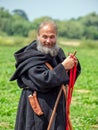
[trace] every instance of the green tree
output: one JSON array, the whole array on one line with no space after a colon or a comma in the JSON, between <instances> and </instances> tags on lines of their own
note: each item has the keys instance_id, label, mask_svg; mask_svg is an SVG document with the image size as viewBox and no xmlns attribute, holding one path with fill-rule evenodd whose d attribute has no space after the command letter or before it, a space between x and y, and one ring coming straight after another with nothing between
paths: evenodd
<instances>
[{"instance_id":1,"label":"green tree","mask_svg":"<svg viewBox=\"0 0 98 130\"><path fill-rule=\"evenodd\" d=\"M9 34L9 31L11 27L11 21L12 17L8 10L5 10L2 6L0 9L0 31L5 32L8 34Z\"/></svg>"},{"instance_id":2,"label":"green tree","mask_svg":"<svg viewBox=\"0 0 98 130\"><path fill-rule=\"evenodd\" d=\"M93 39L97 40L98 38L98 26L97 28L94 26L89 26L91 27L86 27L84 33L84 37L87 39Z\"/></svg>"},{"instance_id":3,"label":"green tree","mask_svg":"<svg viewBox=\"0 0 98 130\"><path fill-rule=\"evenodd\" d=\"M82 20L84 25L87 26L98 26L98 15L94 12L92 13L91 13L85 16L85 18L84 16Z\"/></svg>"},{"instance_id":4,"label":"green tree","mask_svg":"<svg viewBox=\"0 0 98 130\"><path fill-rule=\"evenodd\" d=\"M47 16L45 16L43 17L37 18L33 20L32 25L32 29L36 30L41 22L47 20L52 20L52 18Z\"/></svg>"},{"instance_id":5,"label":"green tree","mask_svg":"<svg viewBox=\"0 0 98 130\"><path fill-rule=\"evenodd\" d=\"M65 21L61 22L63 21L59 22L58 21L59 32L59 36L62 37L69 38L80 39L82 37L83 33L84 29L83 31L84 27L83 28L82 24L80 24L80 23L76 21L71 20L69 21Z\"/></svg>"},{"instance_id":6,"label":"green tree","mask_svg":"<svg viewBox=\"0 0 98 130\"><path fill-rule=\"evenodd\" d=\"M28 20L28 16L27 15L24 11L19 9L15 9L14 11L13 9L13 13L22 17L26 20Z\"/></svg>"},{"instance_id":7,"label":"green tree","mask_svg":"<svg viewBox=\"0 0 98 130\"><path fill-rule=\"evenodd\" d=\"M62 37L72 39L80 39L84 38L89 39L98 39L98 14L97 14L94 12L91 13L85 16L77 18L78 19L71 18L73 19L67 20L63 20L63 21L50 18L52 17L45 16L38 18L35 19L31 22L29 21L27 16L25 12L23 10L17 9L16 8L13 12L13 14L8 12L10 11L4 9L2 6L0 9L0 34L3 35L7 34L8 35L16 35L28 37L35 37L35 30L37 30L38 26L42 21L49 20L53 20L57 23L58 27L59 36Z\"/></svg>"}]
</instances>

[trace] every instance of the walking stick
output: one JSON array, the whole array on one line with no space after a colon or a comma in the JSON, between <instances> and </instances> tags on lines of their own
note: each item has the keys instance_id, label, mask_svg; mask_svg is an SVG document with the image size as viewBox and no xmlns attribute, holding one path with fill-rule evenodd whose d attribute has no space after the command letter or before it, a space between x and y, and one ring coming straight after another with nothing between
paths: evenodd
<instances>
[{"instance_id":1,"label":"walking stick","mask_svg":"<svg viewBox=\"0 0 98 130\"><path fill-rule=\"evenodd\" d=\"M66 90L67 86L66 85L66 89L64 85L62 85L59 92L55 103L54 108L52 112L52 113L48 126L47 130L50 130L51 128L52 123L56 112L59 101L63 90L65 97L66 99ZM46 62L47 63L45 63L47 67L51 70L53 69L51 65L50 64Z\"/></svg>"},{"instance_id":2,"label":"walking stick","mask_svg":"<svg viewBox=\"0 0 98 130\"><path fill-rule=\"evenodd\" d=\"M62 93L63 88L62 90L63 86L63 84L59 92L55 103L54 108L52 112L52 113L48 126L47 130L50 130L52 125L53 120L56 112L59 101Z\"/></svg>"}]
</instances>

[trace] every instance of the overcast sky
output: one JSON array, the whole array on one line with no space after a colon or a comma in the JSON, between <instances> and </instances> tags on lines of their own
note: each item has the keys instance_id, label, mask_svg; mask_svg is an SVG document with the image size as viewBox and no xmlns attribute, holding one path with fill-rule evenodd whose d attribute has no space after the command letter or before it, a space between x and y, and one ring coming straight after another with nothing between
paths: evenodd
<instances>
[{"instance_id":1,"label":"overcast sky","mask_svg":"<svg viewBox=\"0 0 98 130\"><path fill-rule=\"evenodd\" d=\"M15 9L22 9L27 15L30 21L32 21L36 18L38 18L44 16L49 16L55 19L66 20L64 19L77 18L80 16L83 16L87 14L92 12L96 12L98 15L98 0L0 0L0 7L4 7L4 8L9 10L9 12L13 11Z\"/></svg>"}]
</instances>

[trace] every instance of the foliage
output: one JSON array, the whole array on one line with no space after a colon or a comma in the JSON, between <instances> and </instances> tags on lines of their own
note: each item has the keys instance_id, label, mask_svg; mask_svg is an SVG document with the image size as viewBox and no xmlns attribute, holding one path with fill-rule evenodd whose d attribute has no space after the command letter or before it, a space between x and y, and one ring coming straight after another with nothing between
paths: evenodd
<instances>
[{"instance_id":1,"label":"foliage","mask_svg":"<svg viewBox=\"0 0 98 130\"><path fill-rule=\"evenodd\" d=\"M22 10L19 9L15 9L13 12L13 13L22 17L26 20L28 20L27 14Z\"/></svg>"},{"instance_id":2,"label":"foliage","mask_svg":"<svg viewBox=\"0 0 98 130\"><path fill-rule=\"evenodd\" d=\"M29 30L28 38L32 40L32 41L36 39L37 35L37 31L35 30L31 30L30 32Z\"/></svg>"},{"instance_id":3,"label":"foliage","mask_svg":"<svg viewBox=\"0 0 98 130\"><path fill-rule=\"evenodd\" d=\"M90 42L90 45L94 41L87 41L88 42L86 45L86 41L85 40L83 46L79 46L79 47L74 46L72 47L63 45L61 46L67 55L69 51L73 53L75 49L77 52L76 56L79 58L82 67L82 71L81 74L78 79L74 87L73 98L72 97L71 110L71 118L73 126L75 130L97 130L98 128L98 95L98 88L97 90L98 84L98 78L97 80L98 74L98 56L97 58L98 52L98 46L95 48L85 46ZM15 65L15 60L13 56L13 54L16 50L20 49L23 45L24 44L17 45L19 46L6 46L0 45L0 75L1 73L0 80L0 88L1 86L0 93L0 129L3 130L13 130L14 128L15 121L18 103L21 92L21 89L19 89L16 82L9 82L9 80L15 70L14 63Z\"/></svg>"},{"instance_id":4,"label":"foliage","mask_svg":"<svg viewBox=\"0 0 98 130\"><path fill-rule=\"evenodd\" d=\"M33 31L37 30L38 26L42 21L47 20L53 20L57 23L59 32L59 36L65 38L63 37L70 39L93 39L97 40L98 38L98 14L97 14L94 12L91 13L85 16L77 18L78 19L63 20L63 21L56 19L52 19L51 17L45 16L38 18L34 19L32 22L28 20L28 16L26 14L23 10L15 9L12 14L7 10L3 9L5 8L0 8L0 32L6 33L7 35L14 36L21 36L28 37L28 36L32 29L32 31Z\"/></svg>"},{"instance_id":5,"label":"foliage","mask_svg":"<svg viewBox=\"0 0 98 130\"><path fill-rule=\"evenodd\" d=\"M15 35L22 36L27 36L29 31L31 30L31 23L27 20L25 19L27 18L25 18L21 15L14 13L13 15L9 13L9 11L8 10L4 10L4 8L0 8L0 31L5 32L9 35L13 35L11 36Z\"/></svg>"},{"instance_id":6,"label":"foliage","mask_svg":"<svg viewBox=\"0 0 98 130\"><path fill-rule=\"evenodd\" d=\"M52 20L52 18L47 16L45 16L43 17L34 19L32 23L32 29L36 30L41 22L47 20Z\"/></svg>"}]
</instances>

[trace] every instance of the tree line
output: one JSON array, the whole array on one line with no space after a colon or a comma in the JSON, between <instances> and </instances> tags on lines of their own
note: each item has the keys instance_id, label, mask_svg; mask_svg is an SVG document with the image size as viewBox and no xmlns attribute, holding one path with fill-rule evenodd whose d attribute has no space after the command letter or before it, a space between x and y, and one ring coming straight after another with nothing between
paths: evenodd
<instances>
[{"instance_id":1,"label":"tree line","mask_svg":"<svg viewBox=\"0 0 98 130\"><path fill-rule=\"evenodd\" d=\"M16 36L31 37L36 35L36 31L39 24L44 20L53 20L57 23L58 27L59 37L61 37L71 39L92 39L97 40L98 38L98 14L95 13L97 12L93 12L82 17L79 17L76 19L73 18L69 20L64 20L54 19L50 17L46 16L45 16L38 18L34 19L33 21L29 21L27 14L22 10L17 9L10 13L9 10L7 10L2 7L0 9L0 35L3 36Z\"/></svg>"}]
</instances>

